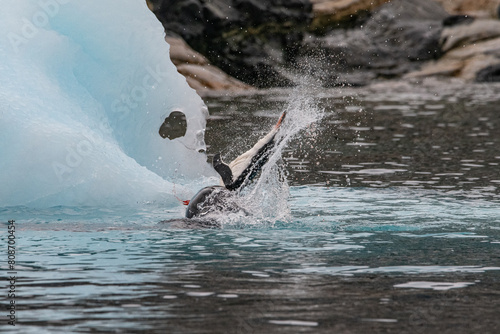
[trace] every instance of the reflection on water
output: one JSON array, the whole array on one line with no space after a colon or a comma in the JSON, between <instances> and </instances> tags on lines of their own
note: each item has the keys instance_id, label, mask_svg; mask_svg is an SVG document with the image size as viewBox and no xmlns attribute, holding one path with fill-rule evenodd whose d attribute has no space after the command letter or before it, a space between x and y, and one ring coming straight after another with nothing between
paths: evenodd
<instances>
[{"instance_id":1,"label":"reflection on water","mask_svg":"<svg viewBox=\"0 0 500 334\"><path fill-rule=\"evenodd\" d=\"M499 87L491 86L444 87L428 86L406 87L402 85L316 92L328 114L319 126L307 130L303 137L291 144L284 157L289 168L291 221L270 225L228 226L222 229L178 229L159 221L182 218L184 208L165 209L158 203L143 204L140 208L54 208L42 210L23 208L0 208L0 220L17 219L18 323L15 331L2 325L5 332L42 333L102 332L125 333L359 333L385 332L406 333L496 333L499 328L500 238L499 179L499 114L495 111ZM211 116L208 132L209 153L223 151L233 158L269 129L286 101L287 91L277 91L270 94L210 99Z\"/></svg>"},{"instance_id":2,"label":"reflection on water","mask_svg":"<svg viewBox=\"0 0 500 334\"><path fill-rule=\"evenodd\" d=\"M473 190L468 196L479 194L500 195L500 116L498 106L500 99L500 85L466 85L449 82L443 83L431 82L424 85L410 85L406 83L382 84L368 88L315 91L321 105L326 111L326 117L308 140L302 137L290 146L284 157L290 170L293 184L318 184L332 186L365 186L376 187L403 186L413 188L441 189L450 191ZM251 142L255 139L247 139L248 133L258 136L266 129L267 117L277 114L286 102L288 91L275 91L274 95L236 97L227 101L223 98L215 98L208 103L213 117L208 123L207 140L216 150L233 148L235 141ZM224 131L229 117L237 125L228 132Z\"/></svg>"},{"instance_id":3,"label":"reflection on water","mask_svg":"<svg viewBox=\"0 0 500 334\"><path fill-rule=\"evenodd\" d=\"M19 324L25 333L89 332L270 333L309 332L313 333L394 331L404 333L454 332L459 333L486 332L498 325L497 316L499 300L496 296L500 279L500 211L497 203L488 200L457 197L430 190L389 188L385 189L335 188L299 186L291 189L292 221L264 227L180 230L158 222L166 218L179 218L179 213L167 213L161 206L149 204L142 215L124 207L102 212L98 216L90 209L55 208L41 212L25 209L18 219ZM15 216L18 208L2 209L2 215Z\"/></svg>"},{"instance_id":4,"label":"reflection on water","mask_svg":"<svg viewBox=\"0 0 500 334\"><path fill-rule=\"evenodd\" d=\"M73 211L70 216L64 208L44 212L35 219L18 221L19 250L19 323L24 333L93 332L272 333L309 332L313 333L389 331L423 333L453 330L458 333L485 332L498 325L497 314L499 300L495 297L500 277L500 213L492 202L480 200L471 201L419 190L406 192L395 189L317 188L292 187L291 194L294 221L261 228L233 228L198 230L176 230L157 222L166 217L175 219L176 213L165 213L160 206L149 205L147 216L133 216L123 208L92 219L92 210ZM13 216L15 208L2 213ZM26 218L36 213L25 210ZM471 212L466 216L458 208Z\"/></svg>"}]
</instances>

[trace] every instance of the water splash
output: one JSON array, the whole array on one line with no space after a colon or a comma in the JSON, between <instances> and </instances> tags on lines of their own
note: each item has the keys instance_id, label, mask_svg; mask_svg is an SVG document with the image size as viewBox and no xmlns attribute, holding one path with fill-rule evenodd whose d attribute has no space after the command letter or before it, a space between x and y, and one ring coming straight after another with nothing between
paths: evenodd
<instances>
[{"instance_id":1,"label":"water splash","mask_svg":"<svg viewBox=\"0 0 500 334\"><path fill-rule=\"evenodd\" d=\"M268 163L263 168L260 176L255 183L243 191L235 200L244 211L233 213L218 218L222 225L251 225L255 226L272 225L279 221L289 221L291 217L291 211L288 203L289 193L289 185L287 181L287 173L285 169L282 154L291 141L301 136L302 142L313 147L316 134L316 124L323 118L324 112L318 105L314 93L317 87L310 80L303 80L303 84L291 91L288 103L285 108L287 116L276 138L277 143L270 155ZM248 213L251 217L249 220Z\"/></svg>"}]
</instances>

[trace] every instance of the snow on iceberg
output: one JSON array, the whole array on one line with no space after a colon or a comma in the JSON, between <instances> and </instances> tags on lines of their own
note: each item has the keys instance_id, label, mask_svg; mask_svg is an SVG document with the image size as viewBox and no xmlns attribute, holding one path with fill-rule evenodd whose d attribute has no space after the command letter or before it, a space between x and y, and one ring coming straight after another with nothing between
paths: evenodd
<instances>
[{"instance_id":1,"label":"snow on iceberg","mask_svg":"<svg viewBox=\"0 0 500 334\"><path fill-rule=\"evenodd\" d=\"M158 200L173 202L173 182L190 181L212 173L205 160L204 132L207 109L198 95L192 90L170 61L168 44L164 40L163 27L149 10L145 1L131 0L20 0L3 7L0 15L0 114L0 206L111 205ZM159 130L165 120L174 110L184 118L187 128L184 136L173 139L160 135ZM187 191L178 185L177 192Z\"/></svg>"}]
</instances>

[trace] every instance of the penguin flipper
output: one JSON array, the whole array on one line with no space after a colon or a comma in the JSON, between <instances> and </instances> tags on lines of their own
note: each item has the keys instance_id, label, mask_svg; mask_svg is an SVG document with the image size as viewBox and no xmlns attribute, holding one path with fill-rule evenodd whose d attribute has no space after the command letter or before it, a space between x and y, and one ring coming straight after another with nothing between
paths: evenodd
<instances>
[{"instance_id":1,"label":"penguin flipper","mask_svg":"<svg viewBox=\"0 0 500 334\"><path fill-rule=\"evenodd\" d=\"M213 165L214 169L218 172L221 177L223 182L226 187L230 186L233 182L233 174L230 167L222 161L220 153L218 153L214 155L213 160Z\"/></svg>"}]
</instances>

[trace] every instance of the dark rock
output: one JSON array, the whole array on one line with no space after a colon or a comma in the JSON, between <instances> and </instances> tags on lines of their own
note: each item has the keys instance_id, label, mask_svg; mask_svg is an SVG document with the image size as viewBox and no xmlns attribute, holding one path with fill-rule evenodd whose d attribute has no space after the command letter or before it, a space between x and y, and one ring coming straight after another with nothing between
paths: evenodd
<instances>
[{"instance_id":1,"label":"dark rock","mask_svg":"<svg viewBox=\"0 0 500 334\"><path fill-rule=\"evenodd\" d=\"M313 19L309 28L310 31L321 35L334 28L350 28L368 18L370 13L375 9L384 3L391 0L310 0L313 4Z\"/></svg>"},{"instance_id":2,"label":"dark rock","mask_svg":"<svg viewBox=\"0 0 500 334\"><path fill-rule=\"evenodd\" d=\"M160 127L159 133L162 138L167 138L171 140L184 136L187 128L187 124L185 114L180 111L173 111L165 120Z\"/></svg>"},{"instance_id":3,"label":"dark rock","mask_svg":"<svg viewBox=\"0 0 500 334\"><path fill-rule=\"evenodd\" d=\"M477 19L490 19L494 18L497 14L499 4L499 0L433 0L441 4L448 13L456 15L466 15L473 16Z\"/></svg>"},{"instance_id":4,"label":"dark rock","mask_svg":"<svg viewBox=\"0 0 500 334\"><path fill-rule=\"evenodd\" d=\"M420 70L409 73L405 76L414 78L432 76L458 77L467 81L475 81L490 82L495 80L496 74L496 70L500 63L500 50L498 46L500 45L500 30L497 29L496 35L491 35L487 32L495 29L481 29L490 26L494 26L500 23L495 20L478 20L466 27L461 35L459 31L448 31L450 30L464 27L459 26L445 29L442 37L449 37L445 41L443 48L449 43L456 46L447 51L443 57L436 61L429 62L423 66ZM462 41L457 44L453 40ZM453 35L453 39L449 38Z\"/></svg>"},{"instance_id":5,"label":"dark rock","mask_svg":"<svg viewBox=\"0 0 500 334\"><path fill-rule=\"evenodd\" d=\"M170 60L176 65L178 72L185 76L188 83L191 87L196 90L198 94L202 96L211 91L217 90L234 91L250 90L254 88L228 75L218 68L210 63L205 57L188 46L182 38L167 36L165 39L170 46Z\"/></svg>"},{"instance_id":6,"label":"dark rock","mask_svg":"<svg viewBox=\"0 0 500 334\"><path fill-rule=\"evenodd\" d=\"M316 62L326 64L322 66L324 77L331 77L331 73L350 73L361 70L370 72L381 78L391 78L400 76L419 67L422 61L438 58L441 54L440 47L440 39L443 20L449 16L440 5L431 0L394 0L379 7L366 22L354 29L340 29L332 30L324 36L309 36L306 40L302 58L299 63L312 62L311 58L317 57ZM307 70L311 66L305 66Z\"/></svg>"},{"instance_id":7,"label":"dark rock","mask_svg":"<svg viewBox=\"0 0 500 334\"><path fill-rule=\"evenodd\" d=\"M439 39L442 28L441 22L448 15L441 6L430 0L421 0L417 1L407 0L400 0L391 2L382 6L372 17L362 29L366 37L371 43L371 53L378 56L370 58L370 63L375 63L386 62L385 56L394 61L398 62L407 60L411 61L426 60L436 58L439 54ZM360 42L368 41L365 39Z\"/></svg>"},{"instance_id":8,"label":"dark rock","mask_svg":"<svg viewBox=\"0 0 500 334\"><path fill-rule=\"evenodd\" d=\"M168 33L180 36L194 49L207 57L211 63L217 66L227 73L246 83L260 87L283 86L288 86L294 83L282 74L281 68L289 63L293 63L303 35L310 21L311 5L308 0L154 0L154 11Z\"/></svg>"},{"instance_id":9,"label":"dark rock","mask_svg":"<svg viewBox=\"0 0 500 334\"><path fill-rule=\"evenodd\" d=\"M476 20L466 25L459 25L445 28L442 33L441 40L441 49L445 52L457 48L462 48L468 45L480 42L486 40L500 37L500 22L497 20L488 19L490 20Z\"/></svg>"},{"instance_id":10,"label":"dark rock","mask_svg":"<svg viewBox=\"0 0 500 334\"><path fill-rule=\"evenodd\" d=\"M453 26L472 23L475 19L475 18L469 15L451 15L443 20L443 26L446 27L451 27Z\"/></svg>"},{"instance_id":11,"label":"dark rock","mask_svg":"<svg viewBox=\"0 0 500 334\"><path fill-rule=\"evenodd\" d=\"M181 37L195 50L204 55L208 61L230 75L248 84L262 88L292 86L298 73L311 76L327 87L343 85L358 86L365 85L378 78L387 79L413 74L419 76L430 73L459 76L468 80L497 81L497 48L494 44L499 35L498 20L485 20L475 19L469 15L449 15L435 0L342 0L314 0L315 12L313 22L311 0L149 0L153 5L153 10L164 26L168 35ZM209 84L207 71L201 72L191 64L181 65L181 71L189 80L200 79L202 87L227 87L218 79ZM454 14L470 14L466 11L453 11ZM475 8L481 5L471 0L466 4L474 4ZM218 72L213 74L218 78L223 76Z\"/></svg>"},{"instance_id":12,"label":"dark rock","mask_svg":"<svg viewBox=\"0 0 500 334\"><path fill-rule=\"evenodd\" d=\"M496 64L496 65L489 66L479 71L476 76L476 82L500 82L500 64Z\"/></svg>"}]
</instances>

